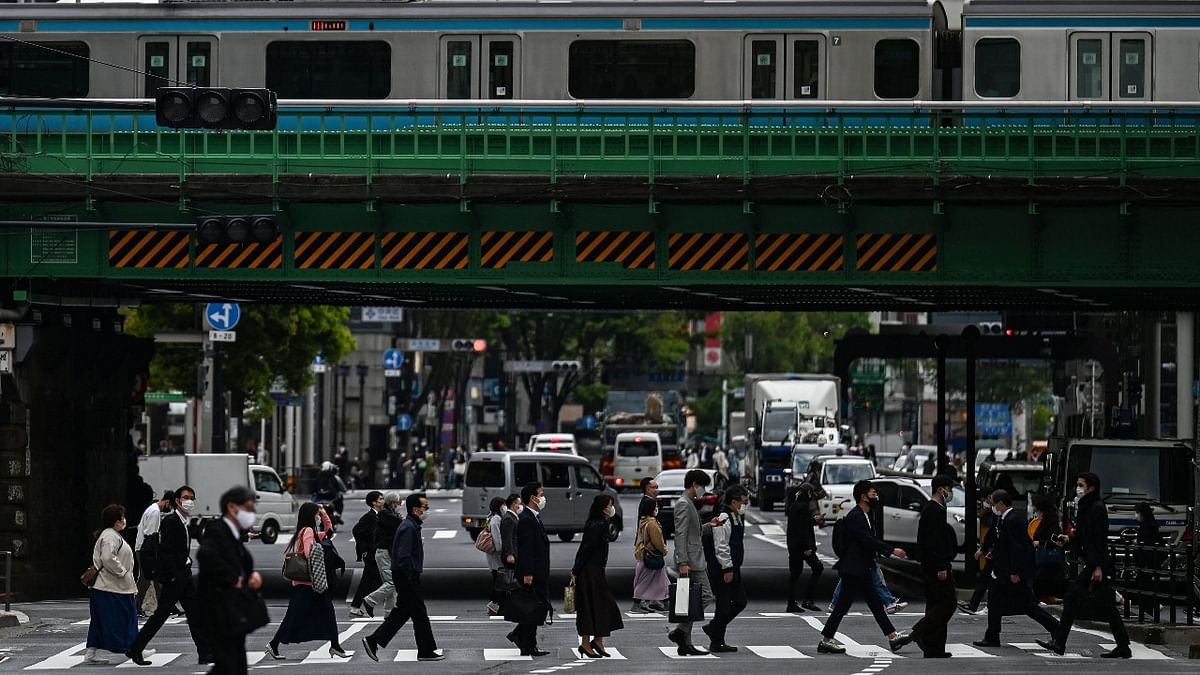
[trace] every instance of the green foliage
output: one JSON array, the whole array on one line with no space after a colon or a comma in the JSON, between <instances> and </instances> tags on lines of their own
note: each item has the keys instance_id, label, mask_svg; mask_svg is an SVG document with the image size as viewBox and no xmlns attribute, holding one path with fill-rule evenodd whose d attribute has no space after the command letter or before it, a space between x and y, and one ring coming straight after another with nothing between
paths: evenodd
<instances>
[{"instance_id":1,"label":"green foliage","mask_svg":"<svg viewBox=\"0 0 1200 675\"><path fill-rule=\"evenodd\" d=\"M603 410L607 394L610 388L606 385L599 383L591 383L589 384L579 384L575 386L572 392L572 396L576 403L583 407L585 414L594 414L599 411Z\"/></svg>"},{"instance_id":2,"label":"green foliage","mask_svg":"<svg viewBox=\"0 0 1200 675\"><path fill-rule=\"evenodd\" d=\"M696 425L691 434L693 436L716 435L722 425L721 414L721 400L722 392L720 387L714 387L704 395L690 402L689 406L696 418ZM740 409L737 405L738 401L731 397L729 401L730 411Z\"/></svg>"},{"instance_id":3,"label":"green foliage","mask_svg":"<svg viewBox=\"0 0 1200 675\"><path fill-rule=\"evenodd\" d=\"M318 353L334 364L354 349L354 340L346 326L349 315L349 308L322 306L292 306L250 305L242 307L242 318L237 327L237 342L222 344L225 382L230 390L241 394L257 416L267 416L274 407L268 390L276 378L281 378L289 391L302 392L314 382L310 366ZM196 345L161 345L151 364L151 388L158 390L177 390L196 396L197 370L202 355ZM193 305L158 304L143 306L128 313L126 328L130 334L151 337L155 332L174 331L195 332L201 330L202 323L199 310Z\"/></svg>"},{"instance_id":4,"label":"green foliage","mask_svg":"<svg viewBox=\"0 0 1200 675\"><path fill-rule=\"evenodd\" d=\"M864 313L829 312L729 312L723 315L722 336L725 350L741 372L827 372L831 370L835 342L853 328L869 328L868 316ZM752 347L750 360L746 359L746 344L748 336Z\"/></svg>"}]
</instances>

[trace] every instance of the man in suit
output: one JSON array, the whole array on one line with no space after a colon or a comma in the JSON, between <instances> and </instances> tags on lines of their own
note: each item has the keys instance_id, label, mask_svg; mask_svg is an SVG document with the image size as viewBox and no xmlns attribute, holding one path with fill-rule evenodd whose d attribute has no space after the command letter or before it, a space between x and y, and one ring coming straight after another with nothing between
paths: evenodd
<instances>
[{"instance_id":1,"label":"man in suit","mask_svg":"<svg viewBox=\"0 0 1200 675\"><path fill-rule=\"evenodd\" d=\"M189 629L198 651L200 663L210 663L211 659L200 621L191 620L197 607L196 591L192 580L188 518L195 505L195 494L193 489L185 485L174 491L173 509L163 518L158 531L157 569L146 571L153 573L160 583L160 593L157 609L144 625L125 655L136 665L151 665L143 656L144 650L170 616L177 602L181 604L189 616Z\"/></svg>"},{"instance_id":2,"label":"man in suit","mask_svg":"<svg viewBox=\"0 0 1200 675\"><path fill-rule=\"evenodd\" d=\"M914 640L922 650L925 658L948 658L952 655L946 651L947 626L956 609L956 594L952 564L956 553L957 541L953 528L946 521L946 506L953 500L953 481L948 475L937 475L932 482L932 497L922 508L918 525L917 537L926 596L925 616L913 627L911 633Z\"/></svg>"},{"instance_id":3,"label":"man in suit","mask_svg":"<svg viewBox=\"0 0 1200 675\"><path fill-rule=\"evenodd\" d=\"M685 474L684 483L685 491L674 505L674 560L680 577L687 577L691 583L700 586L703 606L708 608L713 602L714 597L707 573L703 542L703 528L709 524L702 524L694 501L703 498L711 481L707 473L699 469L692 469ZM675 643L679 656L703 656L709 653L694 646L691 639L692 621L679 622L675 629L669 632L668 639Z\"/></svg>"},{"instance_id":4,"label":"man in suit","mask_svg":"<svg viewBox=\"0 0 1200 675\"><path fill-rule=\"evenodd\" d=\"M377 649L381 646L386 646L405 622L411 618L417 645L417 661L439 661L445 658L443 651L437 648L426 606L420 592L420 578L423 571L424 552L420 525L429 515L429 502L425 495L413 492L406 499L407 517L396 531L392 552L392 578L396 588L397 596L396 606L379 627L362 641L366 654L374 660L378 661Z\"/></svg>"},{"instance_id":5,"label":"man in suit","mask_svg":"<svg viewBox=\"0 0 1200 675\"><path fill-rule=\"evenodd\" d=\"M219 507L224 516L219 521L211 523L205 530L198 554L199 570L199 600L205 611L202 621L206 629L206 639L211 648L213 666L208 675L245 675L247 671L245 644L246 635L230 624L227 614L228 606L226 597L230 590L246 588L256 592L262 587L262 577L254 570L252 557L244 545L248 532L255 522L256 501L252 492L243 486L235 486L220 496ZM195 617L189 616L189 624Z\"/></svg>"},{"instance_id":6,"label":"man in suit","mask_svg":"<svg viewBox=\"0 0 1200 675\"><path fill-rule=\"evenodd\" d=\"M518 520L516 575L522 584L533 588L535 592L548 602L548 580L550 572L549 540L541 520L541 512L546 506L546 498L541 483L533 482L524 486L521 495L524 505ZM542 622L533 623L521 623L507 636L520 650L522 656L544 656L550 653L537 647L537 628Z\"/></svg>"},{"instance_id":7,"label":"man in suit","mask_svg":"<svg viewBox=\"0 0 1200 675\"><path fill-rule=\"evenodd\" d=\"M356 551L356 559L364 564L363 574L354 596L349 614L353 617L373 616L372 608L363 609L362 605L365 597L379 588L382 584L382 580L375 556L374 535L379 513L383 508L385 500L382 492L373 490L368 493L365 499L368 509L352 529Z\"/></svg>"},{"instance_id":8,"label":"man in suit","mask_svg":"<svg viewBox=\"0 0 1200 675\"><path fill-rule=\"evenodd\" d=\"M974 645L980 647L1001 647L1000 638L1002 618L1006 615L1025 615L1037 622L1053 636L1057 633L1059 622L1039 606L1032 589L1032 581L1035 568L1034 553L1025 523L1018 518L1012 507L1013 501L1010 494L1002 489L992 493L993 526L997 531L992 552L992 574L993 580L988 602L988 627L983 640L975 641Z\"/></svg>"},{"instance_id":9,"label":"man in suit","mask_svg":"<svg viewBox=\"0 0 1200 675\"><path fill-rule=\"evenodd\" d=\"M909 634L896 631L887 614L882 601L874 586L873 576L878 555L893 555L902 559L907 556L903 550L889 546L875 536L871 513L879 514L879 500L876 490L869 481L863 480L854 485L852 494L857 505L842 518L846 521L834 527L841 527L844 546L834 567L839 574L842 591L822 631L822 638L818 644L818 653L844 654L846 649L835 637L840 623L857 597L862 596L866 601L878 625L887 637L892 651L896 651L913 640ZM838 536L835 528L835 541Z\"/></svg>"},{"instance_id":10,"label":"man in suit","mask_svg":"<svg viewBox=\"0 0 1200 675\"><path fill-rule=\"evenodd\" d=\"M1040 645L1060 655L1064 654L1066 644L1081 598L1093 592L1102 594L1103 611L1116 643L1114 650L1101 654L1101 658L1116 659L1132 658L1129 636L1113 601L1110 581L1115 570L1109 551L1107 539L1109 528L1107 510L1100 494L1100 478L1095 473L1085 472L1077 477L1076 493L1079 498L1077 509L1076 526L1072 535L1059 535L1056 541L1076 552L1081 562L1079 574L1073 582L1065 600L1061 626L1049 642L1037 641Z\"/></svg>"}]
</instances>

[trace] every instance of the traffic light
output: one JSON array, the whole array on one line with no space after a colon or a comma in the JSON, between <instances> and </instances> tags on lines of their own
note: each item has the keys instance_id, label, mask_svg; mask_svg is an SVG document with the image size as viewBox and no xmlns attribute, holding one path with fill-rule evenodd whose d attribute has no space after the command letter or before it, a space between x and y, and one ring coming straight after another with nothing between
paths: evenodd
<instances>
[{"instance_id":1,"label":"traffic light","mask_svg":"<svg viewBox=\"0 0 1200 675\"><path fill-rule=\"evenodd\" d=\"M273 130L277 125L277 99L275 93L267 89L235 89L215 87L164 87L157 90L155 110L157 125L180 129L206 128L210 129Z\"/></svg>"},{"instance_id":2,"label":"traffic light","mask_svg":"<svg viewBox=\"0 0 1200 675\"><path fill-rule=\"evenodd\" d=\"M488 342L484 339L455 339L451 341L451 351L460 352L467 352L482 353L486 351Z\"/></svg>"},{"instance_id":3,"label":"traffic light","mask_svg":"<svg viewBox=\"0 0 1200 675\"><path fill-rule=\"evenodd\" d=\"M278 232L275 217L270 215L237 215L233 216L204 216L197 221L196 230L198 242L202 245L217 244L238 244L255 243L266 244L275 240Z\"/></svg>"},{"instance_id":4,"label":"traffic light","mask_svg":"<svg viewBox=\"0 0 1200 675\"><path fill-rule=\"evenodd\" d=\"M551 371L558 373L574 373L579 371L581 366L580 362L576 360L571 360L567 361L554 361L551 365Z\"/></svg>"}]
</instances>

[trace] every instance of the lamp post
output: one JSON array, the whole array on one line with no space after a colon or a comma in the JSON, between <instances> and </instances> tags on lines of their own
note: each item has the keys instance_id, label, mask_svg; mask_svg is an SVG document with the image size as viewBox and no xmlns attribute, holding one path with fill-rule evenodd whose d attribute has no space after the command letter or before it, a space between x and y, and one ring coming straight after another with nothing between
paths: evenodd
<instances>
[{"instance_id":1,"label":"lamp post","mask_svg":"<svg viewBox=\"0 0 1200 675\"><path fill-rule=\"evenodd\" d=\"M354 453L354 457L359 457L363 447L363 443L365 436L365 406L366 402L365 389L365 380L369 372L369 367L364 361L360 361L356 367L356 371L359 381L359 421L357 438L358 446Z\"/></svg>"},{"instance_id":2,"label":"lamp post","mask_svg":"<svg viewBox=\"0 0 1200 675\"><path fill-rule=\"evenodd\" d=\"M340 412L336 409L337 403L335 400L335 417L340 421L341 429L341 434L340 436L335 432L334 442L342 445L345 433L345 412L347 392L347 379L351 371L351 366L342 363L338 367L338 375L341 381Z\"/></svg>"}]
</instances>

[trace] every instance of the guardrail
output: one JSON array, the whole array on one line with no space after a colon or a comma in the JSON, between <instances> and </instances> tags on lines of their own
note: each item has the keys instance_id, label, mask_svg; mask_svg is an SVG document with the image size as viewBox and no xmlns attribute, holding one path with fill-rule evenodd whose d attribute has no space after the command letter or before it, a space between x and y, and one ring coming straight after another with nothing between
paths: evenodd
<instances>
[{"instance_id":1,"label":"guardrail","mask_svg":"<svg viewBox=\"0 0 1200 675\"><path fill-rule=\"evenodd\" d=\"M1147 545L1121 541L1112 541L1109 546L1117 569L1113 585L1124 597L1123 607L1126 620L1132 617L1131 607L1136 601L1138 622L1143 624L1150 616L1154 622L1161 622L1163 605L1168 608L1170 624L1179 624L1179 611L1183 613L1187 626L1195 625L1197 607L1196 546L1191 540L1174 545Z\"/></svg>"},{"instance_id":2,"label":"guardrail","mask_svg":"<svg viewBox=\"0 0 1200 675\"><path fill-rule=\"evenodd\" d=\"M4 608L6 612L11 611L11 605L12 591L11 587L12 577L12 559L13 555L11 551L6 551L0 550L0 557L3 557L3 568L4 572L3 576L4 590Z\"/></svg>"}]
</instances>

